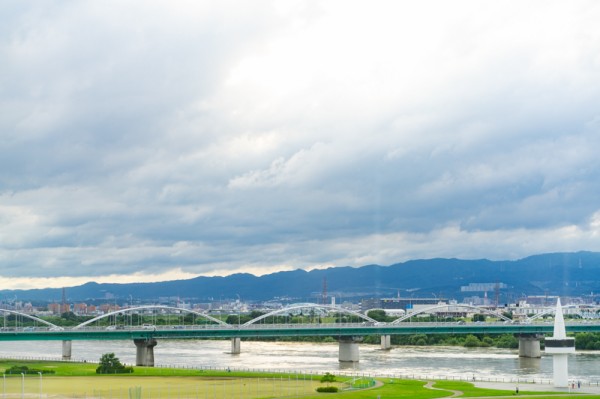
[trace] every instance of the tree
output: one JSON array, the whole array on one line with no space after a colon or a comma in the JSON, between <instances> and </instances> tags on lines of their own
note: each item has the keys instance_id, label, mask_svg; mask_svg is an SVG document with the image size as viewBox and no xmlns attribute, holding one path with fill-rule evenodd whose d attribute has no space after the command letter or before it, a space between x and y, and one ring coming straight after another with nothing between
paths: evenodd
<instances>
[{"instance_id":1,"label":"tree","mask_svg":"<svg viewBox=\"0 0 600 399\"><path fill-rule=\"evenodd\" d=\"M479 347L481 344L480 340L475 336L469 334L465 339L464 344L462 344L466 347Z\"/></svg>"},{"instance_id":2,"label":"tree","mask_svg":"<svg viewBox=\"0 0 600 399\"><path fill-rule=\"evenodd\" d=\"M96 371L97 374L106 374L129 373L133 373L133 367L127 367L121 363L114 353L108 353L102 355L100 359L100 364Z\"/></svg>"},{"instance_id":3,"label":"tree","mask_svg":"<svg viewBox=\"0 0 600 399\"><path fill-rule=\"evenodd\" d=\"M373 309L375 310L370 310L367 314L367 316L377 321L381 322L385 322L388 318L385 312L385 310L379 309Z\"/></svg>"},{"instance_id":4,"label":"tree","mask_svg":"<svg viewBox=\"0 0 600 399\"><path fill-rule=\"evenodd\" d=\"M486 321L486 316L483 314L481 314L477 313L479 314L474 314L472 318L473 322L479 322L477 321L484 322Z\"/></svg>"},{"instance_id":5,"label":"tree","mask_svg":"<svg viewBox=\"0 0 600 399\"><path fill-rule=\"evenodd\" d=\"M321 383L327 383L329 386L329 383L335 382L336 376L328 372L326 372L326 373L320 380Z\"/></svg>"}]
</instances>

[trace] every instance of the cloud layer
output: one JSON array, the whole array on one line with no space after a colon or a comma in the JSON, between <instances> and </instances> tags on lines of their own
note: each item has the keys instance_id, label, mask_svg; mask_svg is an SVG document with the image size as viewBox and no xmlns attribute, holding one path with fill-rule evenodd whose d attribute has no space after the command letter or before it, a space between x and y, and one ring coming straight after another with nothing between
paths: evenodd
<instances>
[{"instance_id":1,"label":"cloud layer","mask_svg":"<svg viewBox=\"0 0 600 399\"><path fill-rule=\"evenodd\" d=\"M510 259L541 252L600 249L600 84L600 5L592 1L483 3L475 1L376 2L236 1L29 2L7 1L0 15L0 280L7 289L55 285L89 280L134 281L247 272L259 274L279 270L374 263L388 264L415 258L448 257Z\"/></svg>"}]
</instances>

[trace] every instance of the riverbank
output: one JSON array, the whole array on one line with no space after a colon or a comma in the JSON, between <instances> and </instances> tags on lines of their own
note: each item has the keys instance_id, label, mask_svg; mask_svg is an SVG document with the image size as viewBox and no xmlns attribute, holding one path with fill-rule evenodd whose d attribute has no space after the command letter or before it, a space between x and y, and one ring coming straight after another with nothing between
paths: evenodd
<instances>
[{"instance_id":1,"label":"riverbank","mask_svg":"<svg viewBox=\"0 0 600 399\"><path fill-rule=\"evenodd\" d=\"M159 398L196 399L200 398L217 399L296 398L314 399L323 398L323 394L316 394L316 388L323 385L320 381L322 376L314 373L297 373L247 372L231 370L168 369L135 367L133 375L99 375L95 373L96 363L21 361L0 359L0 368L4 373L14 365L25 366L40 373L25 375L5 375L3 381L4 398L50 398L63 399L76 398L115 399L154 399ZM365 381L369 378L337 374L334 384L342 393L325 395L330 399L361 399L407 397L414 399L432 399L444 397L509 397L515 394L515 385L511 383L489 382L478 381L474 383L462 381L403 379L380 376L375 379L376 383L369 388L364 384L355 384L359 380ZM600 399L600 387L585 387L571 392L546 385L521 383L519 396L533 396L539 399L564 394L593 394L589 398ZM54 374L43 374L48 370L52 370Z\"/></svg>"},{"instance_id":2,"label":"riverbank","mask_svg":"<svg viewBox=\"0 0 600 399\"><path fill-rule=\"evenodd\" d=\"M430 347L394 347L386 352L377 345L360 344L360 362L356 364L341 364L338 360L339 348L337 344L242 342L241 353L234 355L230 353L231 343L227 341L175 340L160 340L154 350L156 368L183 368L213 370L233 369L240 370L266 370L274 372L295 373L300 370L315 374L329 372L334 373L376 375L383 373L387 376L428 380L438 380L442 379L470 381L475 377L477 381L509 382L534 382L538 384L550 385L552 377L552 357L543 355L538 359L519 358L517 350L486 348ZM97 363L103 353L114 353L124 363L130 365L135 363L136 348L132 341L72 341L73 358ZM30 341L25 345L10 343L0 344L0 357L36 359L43 355L58 360L62 352L61 342ZM569 375L587 385L600 384L600 353L579 351L569 357Z\"/></svg>"}]
</instances>

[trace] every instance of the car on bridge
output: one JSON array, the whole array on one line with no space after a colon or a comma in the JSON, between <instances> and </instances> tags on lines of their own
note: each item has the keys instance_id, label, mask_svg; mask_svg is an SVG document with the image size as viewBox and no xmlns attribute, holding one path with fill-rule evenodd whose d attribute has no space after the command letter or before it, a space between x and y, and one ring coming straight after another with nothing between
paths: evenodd
<instances>
[{"instance_id":1,"label":"car on bridge","mask_svg":"<svg viewBox=\"0 0 600 399\"><path fill-rule=\"evenodd\" d=\"M110 325L105 328L105 329L109 331L118 330L124 330L125 328L125 326L123 325Z\"/></svg>"}]
</instances>

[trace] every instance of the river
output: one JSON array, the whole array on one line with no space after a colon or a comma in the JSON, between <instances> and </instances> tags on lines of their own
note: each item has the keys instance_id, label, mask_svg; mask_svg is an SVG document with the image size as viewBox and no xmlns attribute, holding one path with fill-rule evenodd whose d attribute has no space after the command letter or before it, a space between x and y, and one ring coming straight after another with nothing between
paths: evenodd
<instances>
[{"instance_id":1,"label":"river","mask_svg":"<svg viewBox=\"0 0 600 399\"><path fill-rule=\"evenodd\" d=\"M270 370L276 371L335 372L343 371L374 375L392 375L419 378L425 376L443 378L513 381L517 379L545 382L552 379L552 356L543 354L541 359L519 358L516 350L488 348L436 347L395 347L388 351L383 351L376 345L360 344L360 362L349 368L338 363L338 343L242 342L240 355L230 355L230 341L221 340L160 340L154 350L156 366L166 366L231 369ZM134 364L136 349L132 341L72 341L73 360L83 360L96 363L102 354L113 352L123 363ZM8 342L0 342L0 357L60 359L63 344L59 341L40 341ZM569 378L596 383L600 380L600 352L579 351L569 357Z\"/></svg>"}]
</instances>

